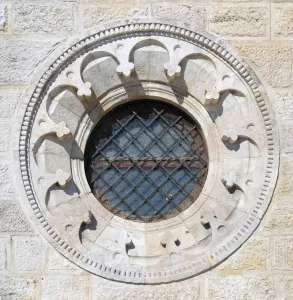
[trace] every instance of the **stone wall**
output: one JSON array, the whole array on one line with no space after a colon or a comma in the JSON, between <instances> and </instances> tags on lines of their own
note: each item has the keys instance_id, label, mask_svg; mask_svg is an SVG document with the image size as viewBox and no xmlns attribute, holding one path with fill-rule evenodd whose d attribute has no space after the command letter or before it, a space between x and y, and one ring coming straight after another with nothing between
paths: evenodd
<instances>
[{"instance_id":1,"label":"stone wall","mask_svg":"<svg viewBox=\"0 0 293 300\"><path fill-rule=\"evenodd\" d=\"M0 126L1 130L0 145L0 298L7 299L139 299L203 299L207 300L222 299L233 300L256 299L293 299L293 136L293 81L292 77L293 57L293 4L291 0L228 1L197 0L199 1L113 0L109 3L99 0L27 0L2 0L0 4ZM26 217L17 189L12 180L14 172L11 162L13 155L13 141L11 137L14 118L23 94L32 81L34 70L51 52L67 40L87 29L94 28L102 22L124 19L130 20L151 15L161 18L187 22L219 36L225 40L247 60L267 86L270 92L280 133L281 151L279 178L272 202L262 222L251 238L233 255L225 262L209 272L182 282L155 286L138 286L112 282L87 273L72 264L51 248Z\"/></svg>"}]
</instances>

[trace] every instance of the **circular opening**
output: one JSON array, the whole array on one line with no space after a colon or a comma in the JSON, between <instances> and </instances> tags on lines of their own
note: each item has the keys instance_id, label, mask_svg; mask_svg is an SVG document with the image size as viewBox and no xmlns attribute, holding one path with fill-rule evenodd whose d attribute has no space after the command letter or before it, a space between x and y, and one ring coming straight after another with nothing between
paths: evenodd
<instances>
[{"instance_id":1,"label":"circular opening","mask_svg":"<svg viewBox=\"0 0 293 300\"><path fill-rule=\"evenodd\" d=\"M149 222L167 219L175 216L191 205L196 199L201 191L207 176L208 166L208 156L205 143L198 124L184 112L172 105L163 102L151 100L139 100L122 105L115 108L101 119L92 132L87 143L85 153L85 169L88 182L95 197L109 210L114 214L123 218L136 221Z\"/></svg>"}]
</instances>

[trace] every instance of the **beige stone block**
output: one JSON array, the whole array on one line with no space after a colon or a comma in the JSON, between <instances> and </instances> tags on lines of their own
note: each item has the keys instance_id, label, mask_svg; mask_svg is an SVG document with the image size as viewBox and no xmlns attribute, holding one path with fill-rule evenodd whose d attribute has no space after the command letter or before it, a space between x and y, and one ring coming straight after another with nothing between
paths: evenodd
<instances>
[{"instance_id":1,"label":"beige stone block","mask_svg":"<svg viewBox=\"0 0 293 300\"><path fill-rule=\"evenodd\" d=\"M36 67L57 45L60 39L49 40L45 40L33 38L26 38L10 37L2 36L0 39L0 83L21 83L28 82L32 73Z\"/></svg>"},{"instance_id":2,"label":"beige stone block","mask_svg":"<svg viewBox=\"0 0 293 300\"><path fill-rule=\"evenodd\" d=\"M89 279L87 276L83 276L44 276L42 279L42 300L60 299L81 300L86 300L90 299L89 296Z\"/></svg>"},{"instance_id":3,"label":"beige stone block","mask_svg":"<svg viewBox=\"0 0 293 300\"><path fill-rule=\"evenodd\" d=\"M293 124L289 123L288 124L280 125L280 131L281 145L281 149L282 153L284 153L289 154L293 152L293 133L292 135L293 129Z\"/></svg>"},{"instance_id":4,"label":"beige stone block","mask_svg":"<svg viewBox=\"0 0 293 300\"><path fill-rule=\"evenodd\" d=\"M23 91L22 89L18 89L15 87L11 88L1 88L0 91L0 104L1 102L0 109L0 118L10 118L14 115L17 105L18 102Z\"/></svg>"},{"instance_id":5,"label":"beige stone block","mask_svg":"<svg viewBox=\"0 0 293 300\"><path fill-rule=\"evenodd\" d=\"M12 29L14 32L21 33L26 32L49 33L70 33L74 31L75 27L76 6L70 3L62 4L53 4L53 5L48 2L48 4L41 3L23 4L13 6Z\"/></svg>"},{"instance_id":6,"label":"beige stone block","mask_svg":"<svg viewBox=\"0 0 293 300\"><path fill-rule=\"evenodd\" d=\"M293 195L293 162L292 158L286 156L282 156L280 160L279 179L277 185L277 194L280 195Z\"/></svg>"},{"instance_id":7,"label":"beige stone block","mask_svg":"<svg viewBox=\"0 0 293 300\"><path fill-rule=\"evenodd\" d=\"M47 269L54 272L59 271L69 270L73 271L73 270L82 272L82 269L76 266L67 259L63 257L60 253L55 250L51 248L48 248L47 253Z\"/></svg>"},{"instance_id":8,"label":"beige stone block","mask_svg":"<svg viewBox=\"0 0 293 300\"><path fill-rule=\"evenodd\" d=\"M238 272L240 273L245 272L249 270L267 270L267 262L269 250L269 239L261 237L251 237L245 244L227 259L224 263L220 264L216 270L223 274L226 274Z\"/></svg>"},{"instance_id":9,"label":"beige stone block","mask_svg":"<svg viewBox=\"0 0 293 300\"><path fill-rule=\"evenodd\" d=\"M1 131L0 140L0 152L3 152L8 151L11 133L11 127L9 123L0 123L0 133Z\"/></svg>"},{"instance_id":10,"label":"beige stone block","mask_svg":"<svg viewBox=\"0 0 293 300\"><path fill-rule=\"evenodd\" d=\"M18 201L12 200L5 200L1 199L0 202L0 232L29 232L33 231L31 227L22 210Z\"/></svg>"},{"instance_id":11,"label":"beige stone block","mask_svg":"<svg viewBox=\"0 0 293 300\"><path fill-rule=\"evenodd\" d=\"M2 299L17 300L33 300L37 299L37 281L35 278L29 277L18 277L14 275L13 276L5 275L0 275L0 298Z\"/></svg>"},{"instance_id":12,"label":"beige stone block","mask_svg":"<svg viewBox=\"0 0 293 300\"><path fill-rule=\"evenodd\" d=\"M277 38L292 38L293 36L293 4L283 3L281 4L272 4L272 10L271 14L272 18L272 35Z\"/></svg>"},{"instance_id":13,"label":"beige stone block","mask_svg":"<svg viewBox=\"0 0 293 300\"><path fill-rule=\"evenodd\" d=\"M8 254L9 240L8 238L0 237L0 271L5 271L7 269L8 259Z\"/></svg>"},{"instance_id":14,"label":"beige stone block","mask_svg":"<svg viewBox=\"0 0 293 300\"><path fill-rule=\"evenodd\" d=\"M277 114L279 119L283 122L285 122L293 120L293 92L290 90L287 91L277 92L277 97L274 99L273 106Z\"/></svg>"},{"instance_id":15,"label":"beige stone block","mask_svg":"<svg viewBox=\"0 0 293 300\"><path fill-rule=\"evenodd\" d=\"M155 17L167 19L174 19L179 21L183 21L185 22L201 28L205 28L206 22L206 10L204 6L197 6L193 4L173 3L162 3L158 4L153 4L153 13Z\"/></svg>"},{"instance_id":16,"label":"beige stone block","mask_svg":"<svg viewBox=\"0 0 293 300\"><path fill-rule=\"evenodd\" d=\"M235 5L227 4L219 6L214 5L210 8L209 21L209 29L213 32L220 35L230 37L266 37L268 34L269 7L266 5Z\"/></svg>"},{"instance_id":17,"label":"beige stone block","mask_svg":"<svg viewBox=\"0 0 293 300\"><path fill-rule=\"evenodd\" d=\"M3 31L7 31L8 27L8 7L5 5L1 5L0 8L0 32Z\"/></svg>"},{"instance_id":18,"label":"beige stone block","mask_svg":"<svg viewBox=\"0 0 293 300\"><path fill-rule=\"evenodd\" d=\"M231 276L226 276L214 278L208 278L206 284L207 292L206 290L207 295L206 299L213 300L223 300L221 299L230 300L255 300L259 299L274 300L276 299L276 293L274 287L273 279L269 277L257 275L253 276L239 276L235 275L233 276L229 275Z\"/></svg>"},{"instance_id":19,"label":"beige stone block","mask_svg":"<svg viewBox=\"0 0 293 300\"><path fill-rule=\"evenodd\" d=\"M9 161L9 158L5 156L6 157L0 157L0 196L14 196L15 194L15 189L13 183L11 172L11 165Z\"/></svg>"},{"instance_id":20,"label":"beige stone block","mask_svg":"<svg viewBox=\"0 0 293 300\"><path fill-rule=\"evenodd\" d=\"M263 231L267 233L273 233L277 234L286 233L290 234L293 230L293 209L287 209L281 208L279 209L274 206L272 206L266 214L262 222L260 227L261 231Z\"/></svg>"},{"instance_id":21,"label":"beige stone block","mask_svg":"<svg viewBox=\"0 0 293 300\"><path fill-rule=\"evenodd\" d=\"M285 236L287 237L281 237L273 238L272 245L272 266L273 270L282 271L292 271L293 269L293 236L289 237Z\"/></svg>"},{"instance_id":22,"label":"beige stone block","mask_svg":"<svg viewBox=\"0 0 293 300\"><path fill-rule=\"evenodd\" d=\"M147 5L89 5L85 5L82 10L83 24L84 28L87 28L99 25L102 22L110 22L114 20L135 19L148 16L149 14L149 6Z\"/></svg>"},{"instance_id":23,"label":"beige stone block","mask_svg":"<svg viewBox=\"0 0 293 300\"><path fill-rule=\"evenodd\" d=\"M293 290L293 279L289 280L285 283L284 291L285 293L285 297L284 300L292 300Z\"/></svg>"},{"instance_id":24,"label":"beige stone block","mask_svg":"<svg viewBox=\"0 0 293 300\"><path fill-rule=\"evenodd\" d=\"M15 271L21 272L22 271L41 271L43 263L43 251L42 242L39 237L33 236L35 237L27 236L12 236L13 246L13 251L14 265Z\"/></svg>"},{"instance_id":25,"label":"beige stone block","mask_svg":"<svg viewBox=\"0 0 293 300\"><path fill-rule=\"evenodd\" d=\"M267 82L274 87L287 87L292 85L292 49L290 45L270 44L233 44L237 51L239 51L242 56L248 60L248 63L252 62L255 66L260 73Z\"/></svg>"},{"instance_id":26,"label":"beige stone block","mask_svg":"<svg viewBox=\"0 0 293 300\"><path fill-rule=\"evenodd\" d=\"M123 299L132 300L138 299L141 300L200 300L200 281L194 278L186 280L179 282L171 283L163 285L148 285L144 286L140 285L127 285L122 283L114 282L95 277L93 283L93 300L125 300Z\"/></svg>"}]
</instances>

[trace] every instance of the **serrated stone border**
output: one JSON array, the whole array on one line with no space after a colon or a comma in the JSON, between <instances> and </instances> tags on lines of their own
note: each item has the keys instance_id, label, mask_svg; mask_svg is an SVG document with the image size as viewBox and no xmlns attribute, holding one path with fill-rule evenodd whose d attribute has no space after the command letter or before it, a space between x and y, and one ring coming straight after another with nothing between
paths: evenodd
<instances>
[{"instance_id":1,"label":"serrated stone border","mask_svg":"<svg viewBox=\"0 0 293 300\"><path fill-rule=\"evenodd\" d=\"M194 264L171 272L165 271L159 272L162 274L127 274L115 269L107 268L94 261L75 250L62 239L47 222L40 210L36 199L30 177L29 154L29 145L31 129L39 104L42 100L46 86L50 81L51 76L55 74L74 57L92 45L105 42L107 39L114 38L121 36L147 34L159 35L162 34L181 39L194 43L212 53L229 65L240 75L250 88L259 107L264 120L267 135L268 155L266 166L266 178L262 186L262 191L251 214L241 228L229 242L215 249L215 253L219 261L222 260L235 251L252 233L256 228L259 222L268 207L274 188L276 180L279 161L279 149L277 133L273 129L273 122L270 116L271 112L266 99L262 94L264 91L253 71L231 53L220 41L213 39L195 31L176 26L158 23L140 23L123 25L103 30L79 41L63 53L50 67L43 75L37 84L35 89L27 105L22 122L19 139L19 158L21 175L26 196L36 217L44 232L49 236L49 240L55 244L61 253L75 262L82 267L101 276L121 281L133 282L156 283L174 280L178 279L178 273L180 273L185 277L191 276L199 271L201 272L203 267L207 266L207 261L203 258Z\"/></svg>"}]
</instances>

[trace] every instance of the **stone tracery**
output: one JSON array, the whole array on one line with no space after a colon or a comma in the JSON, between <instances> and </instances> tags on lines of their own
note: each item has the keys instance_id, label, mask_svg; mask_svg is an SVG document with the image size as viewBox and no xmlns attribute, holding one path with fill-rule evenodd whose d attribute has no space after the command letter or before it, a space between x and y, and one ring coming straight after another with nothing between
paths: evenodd
<instances>
[{"instance_id":1,"label":"stone tracery","mask_svg":"<svg viewBox=\"0 0 293 300\"><path fill-rule=\"evenodd\" d=\"M20 138L20 159L26 194L37 217L60 251L70 259L93 273L116 280L141 283L156 283L182 279L208 269L236 250L256 227L268 204L276 176L278 145L273 141L276 137L272 127L270 113L250 70L237 60L231 52L204 35L187 30L162 24L137 24L117 27L95 35L74 46L67 52L45 73L29 103ZM144 96L154 97L180 106L199 122L205 134L211 159L211 166L206 184L198 201L178 217L158 224L134 226L131 221L123 222L96 204L82 173L84 147L88 134L105 111L123 101L138 99ZM151 53L152 59L141 65L135 61L135 51L146 57ZM68 164L63 170L53 158L62 154ZM41 93L49 78L53 82L45 96ZM47 139L53 132L60 142L47 143ZM40 154L43 148L43 159L36 161L35 157ZM108 73L112 66L116 74ZM64 64L68 56L71 64ZM55 71L55 67L61 70L60 75ZM53 202L48 210L48 200ZM155 74L150 68L158 70Z\"/></svg>"}]
</instances>

